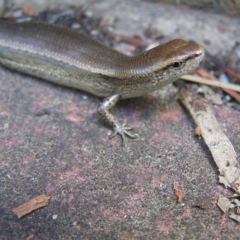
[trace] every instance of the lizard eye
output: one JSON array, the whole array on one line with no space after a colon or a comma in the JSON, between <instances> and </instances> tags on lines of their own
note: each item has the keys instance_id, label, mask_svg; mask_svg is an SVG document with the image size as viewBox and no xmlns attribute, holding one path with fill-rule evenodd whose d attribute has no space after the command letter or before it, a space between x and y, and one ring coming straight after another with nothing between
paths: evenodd
<instances>
[{"instance_id":1,"label":"lizard eye","mask_svg":"<svg viewBox=\"0 0 240 240\"><path fill-rule=\"evenodd\" d=\"M172 68L176 70L177 70L182 66L182 62L175 62L172 64Z\"/></svg>"}]
</instances>

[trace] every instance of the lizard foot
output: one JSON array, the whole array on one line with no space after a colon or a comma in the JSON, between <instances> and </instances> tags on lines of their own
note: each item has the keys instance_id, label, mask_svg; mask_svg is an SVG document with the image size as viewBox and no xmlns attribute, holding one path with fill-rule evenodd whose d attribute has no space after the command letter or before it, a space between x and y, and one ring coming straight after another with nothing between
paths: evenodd
<instances>
[{"instance_id":1,"label":"lizard foot","mask_svg":"<svg viewBox=\"0 0 240 240\"><path fill-rule=\"evenodd\" d=\"M133 129L132 127L128 127L124 124L123 126L118 126L118 125L114 127L114 133L109 137L111 138L115 137L118 133L121 137L122 141L122 145L124 146L126 141L126 136L131 137L129 138L133 138L133 139L138 137L138 134L133 134L128 131L134 130Z\"/></svg>"}]
</instances>

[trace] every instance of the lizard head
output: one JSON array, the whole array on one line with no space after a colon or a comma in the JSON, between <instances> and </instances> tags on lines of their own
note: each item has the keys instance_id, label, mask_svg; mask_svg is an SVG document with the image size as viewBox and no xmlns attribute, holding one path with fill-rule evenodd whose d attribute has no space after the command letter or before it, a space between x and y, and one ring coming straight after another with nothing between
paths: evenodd
<instances>
[{"instance_id":1,"label":"lizard head","mask_svg":"<svg viewBox=\"0 0 240 240\"><path fill-rule=\"evenodd\" d=\"M204 49L201 45L194 43L190 43L184 40L180 39L176 39L169 42L156 47L146 52L150 62L152 63L152 71L157 74L161 74L162 76L167 75L171 78L171 77L175 79L195 69L203 58L205 53Z\"/></svg>"}]
</instances>

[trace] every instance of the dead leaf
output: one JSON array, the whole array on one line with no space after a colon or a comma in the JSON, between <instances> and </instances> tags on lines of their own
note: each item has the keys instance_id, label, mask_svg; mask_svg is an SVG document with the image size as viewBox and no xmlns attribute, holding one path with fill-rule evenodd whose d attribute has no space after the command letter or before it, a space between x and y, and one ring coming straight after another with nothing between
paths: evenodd
<instances>
[{"instance_id":1,"label":"dead leaf","mask_svg":"<svg viewBox=\"0 0 240 240\"><path fill-rule=\"evenodd\" d=\"M221 196L218 200L217 204L220 209L225 213L229 210L231 204L230 200L226 197L225 196Z\"/></svg>"}]
</instances>

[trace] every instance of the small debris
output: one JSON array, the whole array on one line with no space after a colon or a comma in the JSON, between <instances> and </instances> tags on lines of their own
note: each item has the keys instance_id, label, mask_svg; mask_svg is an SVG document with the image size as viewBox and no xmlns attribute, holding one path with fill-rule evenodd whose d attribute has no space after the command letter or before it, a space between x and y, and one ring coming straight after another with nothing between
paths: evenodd
<instances>
[{"instance_id":1,"label":"small debris","mask_svg":"<svg viewBox=\"0 0 240 240\"><path fill-rule=\"evenodd\" d=\"M236 195L232 195L234 196L230 198L224 197L226 196L221 196L218 200L217 204L220 209L231 218L240 223L240 201L239 199L240 197Z\"/></svg>"},{"instance_id":2,"label":"small debris","mask_svg":"<svg viewBox=\"0 0 240 240\"><path fill-rule=\"evenodd\" d=\"M139 22L141 18L141 14L135 14L134 16L133 14L132 20L135 21Z\"/></svg>"},{"instance_id":3,"label":"small debris","mask_svg":"<svg viewBox=\"0 0 240 240\"><path fill-rule=\"evenodd\" d=\"M42 109L35 114L35 115L39 117L45 115L50 115L51 114L51 110L47 108L43 108L45 109Z\"/></svg>"},{"instance_id":4,"label":"small debris","mask_svg":"<svg viewBox=\"0 0 240 240\"><path fill-rule=\"evenodd\" d=\"M201 88L201 95L203 95L205 100L207 100L209 102L213 103L215 105L223 105L223 101L221 97L221 94L218 93L221 92L217 89L215 92L213 88L205 85L201 85L200 90ZM198 92L200 92L199 89Z\"/></svg>"},{"instance_id":5,"label":"small debris","mask_svg":"<svg viewBox=\"0 0 240 240\"><path fill-rule=\"evenodd\" d=\"M33 211L37 209L48 205L48 199L49 201L50 197L44 194L41 195L34 198L22 205L14 209L13 210L14 213L20 218Z\"/></svg>"},{"instance_id":6,"label":"small debris","mask_svg":"<svg viewBox=\"0 0 240 240\"><path fill-rule=\"evenodd\" d=\"M225 83L229 83L230 82L228 76L226 74L222 73L221 75L220 73L219 80L220 81Z\"/></svg>"},{"instance_id":7,"label":"small debris","mask_svg":"<svg viewBox=\"0 0 240 240\"><path fill-rule=\"evenodd\" d=\"M184 185L183 183L178 182L174 182L174 186L175 194L177 197L179 203L182 203L183 197L182 193L182 189Z\"/></svg>"},{"instance_id":8,"label":"small debris","mask_svg":"<svg viewBox=\"0 0 240 240\"><path fill-rule=\"evenodd\" d=\"M205 39L204 42L206 45L210 45L211 43L211 41L207 39Z\"/></svg>"},{"instance_id":9,"label":"small debris","mask_svg":"<svg viewBox=\"0 0 240 240\"><path fill-rule=\"evenodd\" d=\"M23 13L29 16L33 16L35 12L35 9L29 6L25 6L23 9Z\"/></svg>"},{"instance_id":10,"label":"small debris","mask_svg":"<svg viewBox=\"0 0 240 240\"><path fill-rule=\"evenodd\" d=\"M109 33L109 37L116 40L116 41L123 42L136 46L141 47L145 47L149 45L149 43L143 40L138 36L132 37L122 35L118 35L114 33Z\"/></svg>"},{"instance_id":11,"label":"small debris","mask_svg":"<svg viewBox=\"0 0 240 240\"><path fill-rule=\"evenodd\" d=\"M93 16L93 12L91 10L87 9L84 11L84 15L89 18L91 18Z\"/></svg>"},{"instance_id":12,"label":"small debris","mask_svg":"<svg viewBox=\"0 0 240 240\"><path fill-rule=\"evenodd\" d=\"M198 125L195 129L195 135L199 137L200 139L201 137L201 129Z\"/></svg>"},{"instance_id":13,"label":"small debris","mask_svg":"<svg viewBox=\"0 0 240 240\"><path fill-rule=\"evenodd\" d=\"M137 51L136 50L136 46L131 45L131 46L128 47L128 51L131 52Z\"/></svg>"},{"instance_id":14,"label":"small debris","mask_svg":"<svg viewBox=\"0 0 240 240\"><path fill-rule=\"evenodd\" d=\"M4 16L7 17L15 19L23 16L23 12L21 8L19 8L15 9L15 10L10 13L12 14L6 15Z\"/></svg>"},{"instance_id":15,"label":"small debris","mask_svg":"<svg viewBox=\"0 0 240 240\"><path fill-rule=\"evenodd\" d=\"M225 213L227 213L227 212L229 209L231 205L231 203L227 197L223 196L221 196L218 200L217 204L220 209Z\"/></svg>"}]
</instances>

